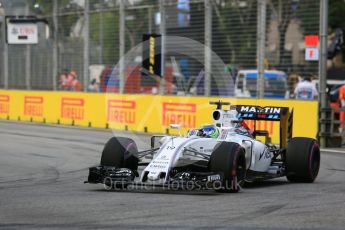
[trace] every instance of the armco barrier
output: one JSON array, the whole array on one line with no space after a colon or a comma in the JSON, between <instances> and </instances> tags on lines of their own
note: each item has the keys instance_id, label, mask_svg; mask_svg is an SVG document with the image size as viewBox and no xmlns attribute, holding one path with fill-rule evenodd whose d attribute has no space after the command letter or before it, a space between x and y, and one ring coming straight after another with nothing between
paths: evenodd
<instances>
[{"instance_id":1,"label":"armco barrier","mask_svg":"<svg viewBox=\"0 0 345 230\"><path fill-rule=\"evenodd\" d=\"M162 133L171 133L176 134L176 130L169 129L169 123L177 123L182 125L184 132L188 129L212 123L211 113L215 106L209 105L209 101L213 101L220 100L229 102L233 104L242 104L264 106L286 106L294 109L293 136L303 136L315 138L317 133L318 109L318 102L312 101L240 99L232 98L159 96L153 95L131 95L109 94L62 92L32 91L12 91L0 90L0 119L17 120L92 127L103 128L109 128L139 132ZM279 143L279 125L277 122L261 121L256 124L256 129L264 129L268 130L274 143ZM253 126L253 122L249 122L249 126Z\"/></svg>"}]
</instances>

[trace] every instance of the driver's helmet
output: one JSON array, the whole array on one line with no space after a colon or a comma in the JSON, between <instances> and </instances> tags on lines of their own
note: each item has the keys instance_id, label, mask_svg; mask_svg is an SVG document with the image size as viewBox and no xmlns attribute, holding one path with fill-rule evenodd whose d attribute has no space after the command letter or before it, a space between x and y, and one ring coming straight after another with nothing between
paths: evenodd
<instances>
[{"instance_id":1,"label":"driver's helmet","mask_svg":"<svg viewBox=\"0 0 345 230\"><path fill-rule=\"evenodd\" d=\"M220 133L217 127L213 125L205 125L207 126L203 126L198 132L197 136L204 137L212 138L216 138L218 137Z\"/></svg>"}]
</instances>

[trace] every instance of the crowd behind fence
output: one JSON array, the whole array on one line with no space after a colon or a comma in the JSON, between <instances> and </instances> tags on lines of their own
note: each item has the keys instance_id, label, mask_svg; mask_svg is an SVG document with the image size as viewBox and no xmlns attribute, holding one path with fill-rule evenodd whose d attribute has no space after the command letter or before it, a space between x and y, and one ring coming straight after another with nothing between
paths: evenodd
<instances>
[{"instance_id":1,"label":"crowd behind fence","mask_svg":"<svg viewBox=\"0 0 345 230\"><path fill-rule=\"evenodd\" d=\"M97 91L106 91L106 84L111 84L113 91L120 91L120 82L108 80L119 75L118 63L122 50L126 53L133 52L132 59L126 61L123 70L127 79L123 86L122 93L158 93L184 95L216 95L250 97L256 97L257 72L258 28L258 1L241 0L167 0L163 1L143 0L130 1L118 0L66 0L60 1L26 0L2 0L0 13L1 23L0 87L12 89L53 90L66 90L61 87L61 74L75 71L84 91L92 84L97 84ZM293 98L294 87L298 81L307 76L318 81L318 61L305 61L305 35L319 35L319 1L311 0L267 0L265 15L265 29L265 97ZM142 42L143 34L163 34L168 37L165 41L164 60L165 66L163 91L161 84L142 74L142 49L132 49ZM47 20L49 35L44 24L39 23L39 43L34 45L6 45L4 15L33 15ZM120 13L121 3L125 11ZM124 40L120 47L121 35ZM206 93L208 84L211 90ZM164 13L166 20L161 20ZM210 52L204 45L209 46ZM124 27L120 25L123 20Z\"/></svg>"}]
</instances>

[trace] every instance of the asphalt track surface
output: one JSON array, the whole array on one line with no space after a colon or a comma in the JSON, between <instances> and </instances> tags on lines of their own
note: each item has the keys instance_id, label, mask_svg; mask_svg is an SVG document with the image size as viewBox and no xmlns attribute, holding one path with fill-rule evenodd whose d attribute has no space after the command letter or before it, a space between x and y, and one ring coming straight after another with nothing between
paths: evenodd
<instances>
[{"instance_id":1,"label":"asphalt track surface","mask_svg":"<svg viewBox=\"0 0 345 230\"><path fill-rule=\"evenodd\" d=\"M345 229L345 153L333 152L323 152L320 172L315 184L290 184L283 178L245 187L239 194L225 194L208 191L195 192L165 191L159 189L142 191L132 190L127 192L107 191L100 185L82 184L87 177L88 167L96 165L100 160L100 153L104 144L113 134L110 130L101 130L0 121L0 229L44 229L48 228L93 229L101 228L118 229L236 229L240 230L255 229ZM132 134L127 131L116 135L132 137L137 142L140 149L148 148L149 136Z\"/></svg>"}]
</instances>

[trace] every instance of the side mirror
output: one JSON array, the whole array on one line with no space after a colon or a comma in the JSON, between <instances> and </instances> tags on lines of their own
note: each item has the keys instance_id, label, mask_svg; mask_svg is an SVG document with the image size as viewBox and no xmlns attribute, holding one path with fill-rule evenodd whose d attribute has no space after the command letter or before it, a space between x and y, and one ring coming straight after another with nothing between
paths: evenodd
<instances>
[{"instance_id":1,"label":"side mirror","mask_svg":"<svg viewBox=\"0 0 345 230\"><path fill-rule=\"evenodd\" d=\"M181 136L180 129L181 129L181 125L179 124L170 124L170 128L174 129L178 129L179 136Z\"/></svg>"}]
</instances>

